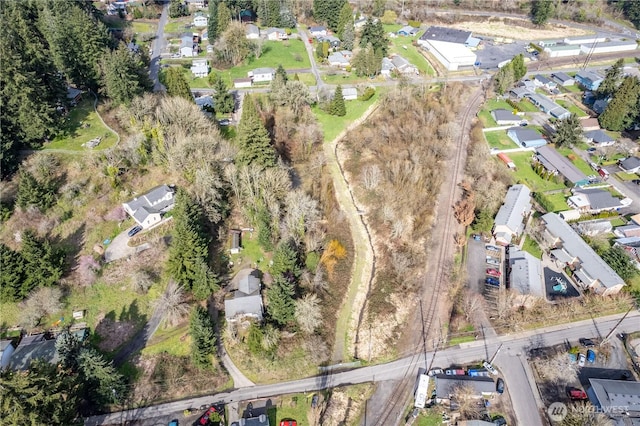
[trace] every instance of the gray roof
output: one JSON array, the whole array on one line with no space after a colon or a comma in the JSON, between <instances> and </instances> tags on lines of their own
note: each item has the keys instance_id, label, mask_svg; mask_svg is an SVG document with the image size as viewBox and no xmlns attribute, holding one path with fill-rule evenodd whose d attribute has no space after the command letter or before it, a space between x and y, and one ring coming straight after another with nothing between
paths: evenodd
<instances>
[{"instance_id":1,"label":"gray roof","mask_svg":"<svg viewBox=\"0 0 640 426\"><path fill-rule=\"evenodd\" d=\"M520 117L505 109L497 109L492 111L492 113L496 121L521 121L521 117Z\"/></svg>"},{"instance_id":2,"label":"gray roof","mask_svg":"<svg viewBox=\"0 0 640 426\"><path fill-rule=\"evenodd\" d=\"M530 93L525 96L528 98L543 111L555 117L560 118L569 114L568 110L567 110L556 103L549 98L543 95L535 93Z\"/></svg>"},{"instance_id":3,"label":"gray roof","mask_svg":"<svg viewBox=\"0 0 640 426\"><path fill-rule=\"evenodd\" d=\"M540 297L544 297L545 293L544 279L543 278L541 261L529 253L521 250L509 250L510 276L511 287L524 295L529 294Z\"/></svg>"},{"instance_id":4,"label":"gray roof","mask_svg":"<svg viewBox=\"0 0 640 426\"><path fill-rule=\"evenodd\" d=\"M640 167L640 158L633 156L631 156L620 162L620 166L625 170L631 170L635 168Z\"/></svg>"},{"instance_id":5,"label":"gray roof","mask_svg":"<svg viewBox=\"0 0 640 426\"><path fill-rule=\"evenodd\" d=\"M588 71L581 71L576 74L576 78L580 78L584 80L589 80L592 82L600 81L604 79L603 77L598 74L594 72Z\"/></svg>"},{"instance_id":6,"label":"gray roof","mask_svg":"<svg viewBox=\"0 0 640 426\"><path fill-rule=\"evenodd\" d=\"M471 35L472 33L468 31L461 30L436 26L430 26L420 38L420 39L425 41L429 40L446 42L462 44L465 44Z\"/></svg>"},{"instance_id":7,"label":"gray roof","mask_svg":"<svg viewBox=\"0 0 640 426\"><path fill-rule=\"evenodd\" d=\"M555 85L557 84L548 78L542 75L539 74L534 77L538 82L539 82L544 85L550 85L548 84Z\"/></svg>"},{"instance_id":8,"label":"gray roof","mask_svg":"<svg viewBox=\"0 0 640 426\"><path fill-rule=\"evenodd\" d=\"M164 199L167 194L173 194L174 190L166 185L161 185L152 189L148 192L126 203L129 209L134 212L133 216L140 223L151 214L161 213L167 210L174 205L175 200L172 195L169 199Z\"/></svg>"},{"instance_id":9,"label":"gray roof","mask_svg":"<svg viewBox=\"0 0 640 426\"><path fill-rule=\"evenodd\" d=\"M239 272L237 276L237 291L242 293L245 295L252 295L259 291L261 287L261 282L257 270L244 269Z\"/></svg>"},{"instance_id":10,"label":"gray roof","mask_svg":"<svg viewBox=\"0 0 640 426\"><path fill-rule=\"evenodd\" d=\"M82 91L76 88L70 86L68 87L67 88L67 96L66 94L67 99L74 99L79 95L83 92Z\"/></svg>"},{"instance_id":11,"label":"gray roof","mask_svg":"<svg viewBox=\"0 0 640 426\"><path fill-rule=\"evenodd\" d=\"M232 425L241 426L269 426L269 422L268 418L265 414L261 414L261 415L257 417L247 418L242 418L237 422L232 423Z\"/></svg>"},{"instance_id":12,"label":"gray roof","mask_svg":"<svg viewBox=\"0 0 640 426\"><path fill-rule=\"evenodd\" d=\"M261 287L261 282L259 276L259 271L254 269L247 268L239 271L233 279L231 285L234 290L231 298L225 300L225 317L230 320L239 314L247 314L256 316L261 319L262 317L262 299L260 291Z\"/></svg>"},{"instance_id":13,"label":"gray roof","mask_svg":"<svg viewBox=\"0 0 640 426\"><path fill-rule=\"evenodd\" d=\"M281 33L285 34L286 33L284 29L280 28L272 27L268 29L267 28L266 33L267 35L273 33Z\"/></svg>"},{"instance_id":14,"label":"gray roof","mask_svg":"<svg viewBox=\"0 0 640 426\"><path fill-rule=\"evenodd\" d=\"M417 33L418 29L409 25L407 25L398 30L397 33L404 32L408 34L413 34Z\"/></svg>"},{"instance_id":15,"label":"gray roof","mask_svg":"<svg viewBox=\"0 0 640 426\"><path fill-rule=\"evenodd\" d=\"M0 340L0 352L3 352L8 347L13 344L11 340Z\"/></svg>"},{"instance_id":16,"label":"gray roof","mask_svg":"<svg viewBox=\"0 0 640 426\"><path fill-rule=\"evenodd\" d=\"M597 402L601 409L609 407L619 408L626 407L624 411L633 412L640 412L640 382L634 381L599 379L588 379L591 386L591 391L596 398Z\"/></svg>"},{"instance_id":17,"label":"gray roof","mask_svg":"<svg viewBox=\"0 0 640 426\"><path fill-rule=\"evenodd\" d=\"M607 289L624 283L623 279L599 256L595 252L568 224L555 213L547 213L541 217L546 225L547 230L555 237L560 239L562 249L572 257L578 258L580 263L580 269L593 279L598 279Z\"/></svg>"},{"instance_id":18,"label":"gray roof","mask_svg":"<svg viewBox=\"0 0 640 426\"><path fill-rule=\"evenodd\" d=\"M479 396L483 393L495 393L496 389L495 384L492 378L488 377L455 376L454 376L437 375L435 380L436 388L436 398L449 399L451 395L454 395L459 387L467 386L471 387Z\"/></svg>"},{"instance_id":19,"label":"gray roof","mask_svg":"<svg viewBox=\"0 0 640 426\"><path fill-rule=\"evenodd\" d=\"M542 135L536 130L525 128L517 127L513 127L508 130L515 134L520 142L534 141L536 140L543 139Z\"/></svg>"},{"instance_id":20,"label":"gray roof","mask_svg":"<svg viewBox=\"0 0 640 426\"><path fill-rule=\"evenodd\" d=\"M610 101L609 99L599 99L594 102L592 109L598 114L600 114L604 112Z\"/></svg>"},{"instance_id":21,"label":"gray roof","mask_svg":"<svg viewBox=\"0 0 640 426\"><path fill-rule=\"evenodd\" d=\"M390 59L385 57L385 58L382 59L382 66L381 70L384 71L388 70L389 71L395 69L395 65L393 63Z\"/></svg>"},{"instance_id":22,"label":"gray roof","mask_svg":"<svg viewBox=\"0 0 640 426\"><path fill-rule=\"evenodd\" d=\"M336 37L331 35L326 35L328 36L321 36L318 40L323 42L334 43L339 43L340 41L340 39Z\"/></svg>"},{"instance_id":23,"label":"gray roof","mask_svg":"<svg viewBox=\"0 0 640 426\"><path fill-rule=\"evenodd\" d=\"M46 362L55 363L58 359L58 354L55 347L55 340L45 340L43 335L35 335L33 336L27 336L23 338L18 347L14 352L9 363L9 368L16 370L24 370L28 369L31 362L36 359L40 359Z\"/></svg>"},{"instance_id":24,"label":"gray roof","mask_svg":"<svg viewBox=\"0 0 640 426\"><path fill-rule=\"evenodd\" d=\"M616 41L602 42L601 42L596 45L597 48L615 47L620 46L637 46L637 45L636 41L632 40L626 40L628 41L621 40Z\"/></svg>"},{"instance_id":25,"label":"gray roof","mask_svg":"<svg viewBox=\"0 0 640 426\"><path fill-rule=\"evenodd\" d=\"M573 77L572 77L567 74L563 72L558 72L551 74L552 78L553 78L561 83L565 83L564 82L573 80Z\"/></svg>"},{"instance_id":26,"label":"gray roof","mask_svg":"<svg viewBox=\"0 0 640 426\"><path fill-rule=\"evenodd\" d=\"M259 35L260 31L258 27L256 25L252 24L247 24L246 29L246 33L249 34L255 34Z\"/></svg>"},{"instance_id":27,"label":"gray roof","mask_svg":"<svg viewBox=\"0 0 640 426\"><path fill-rule=\"evenodd\" d=\"M587 176L573 165L570 160L563 156L550 146L543 146L538 148L537 147L538 158L546 168L551 170L555 169L573 184L587 179Z\"/></svg>"},{"instance_id":28,"label":"gray roof","mask_svg":"<svg viewBox=\"0 0 640 426\"><path fill-rule=\"evenodd\" d=\"M258 74L275 74L275 70L274 68L264 67L263 68L259 68L252 70L253 75Z\"/></svg>"},{"instance_id":29,"label":"gray roof","mask_svg":"<svg viewBox=\"0 0 640 426\"><path fill-rule=\"evenodd\" d=\"M521 98L530 93L530 92L527 88L523 87L515 87L517 88L512 88L510 91L511 93L520 98Z\"/></svg>"},{"instance_id":30,"label":"gray roof","mask_svg":"<svg viewBox=\"0 0 640 426\"><path fill-rule=\"evenodd\" d=\"M395 55L391 60L396 67L399 68L405 67L407 66L411 66L411 64L408 60L403 57L399 55Z\"/></svg>"},{"instance_id":31,"label":"gray roof","mask_svg":"<svg viewBox=\"0 0 640 426\"><path fill-rule=\"evenodd\" d=\"M180 48L187 47L193 48L193 36L182 36L181 39L181 43Z\"/></svg>"},{"instance_id":32,"label":"gray roof","mask_svg":"<svg viewBox=\"0 0 640 426\"><path fill-rule=\"evenodd\" d=\"M313 26L309 27L310 32L319 32L328 30L325 28L327 27L322 26Z\"/></svg>"},{"instance_id":33,"label":"gray roof","mask_svg":"<svg viewBox=\"0 0 640 426\"><path fill-rule=\"evenodd\" d=\"M331 64L337 62L341 64L349 64L349 60L342 54L338 52L335 52L330 55L329 54L328 60Z\"/></svg>"},{"instance_id":34,"label":"gray roof","mask_svg":"<svg viewBox=\"0 0 640 426\"><path fill-rule=\"evenodd\" d=\"M607 133L600 129L597 130L589 131L585 133L585 135L588 139L592 139L594 143L604 143L614 141L614 139L610 137Z\"/></svg>"},{"instance_id":35,"label":"gray roof","mask_svg":"<svg viewBox=\"0 0 640 426\"><path fill-rule=\"evenodd\" d=\"M504 203L500 208L495 218L495 226L505 226L510 229L513 233L519 233L522 229L522 224L524 216L531 210L530 191L526 185L522 184L516 184L509 188L505 197Z\"/></svg>"}]
</instances>

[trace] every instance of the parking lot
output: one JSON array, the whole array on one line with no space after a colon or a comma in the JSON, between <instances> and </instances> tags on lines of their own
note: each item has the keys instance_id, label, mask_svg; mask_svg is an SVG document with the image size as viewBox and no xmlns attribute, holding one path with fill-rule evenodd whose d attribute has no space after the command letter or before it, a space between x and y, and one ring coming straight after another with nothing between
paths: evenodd
<instances>
[{"instance_id":1,"label":"parking lot","mask_svg":"<svg viewBox=\"0 0 640 426\"><path fill-rule=\"evenodd\" d=\"M512 59L516 55L522 53L527 56L531 56L525 51L525 47L530 44L522 41L514 41L513 43L505 44L504 43L498 44L494 43L492 39L484 39L482 49L478 49L474 52L477 57L477 61L480 62L479 68L487 70L498 68L498 64L504 61Z\"/></svg>"}]
</instances>

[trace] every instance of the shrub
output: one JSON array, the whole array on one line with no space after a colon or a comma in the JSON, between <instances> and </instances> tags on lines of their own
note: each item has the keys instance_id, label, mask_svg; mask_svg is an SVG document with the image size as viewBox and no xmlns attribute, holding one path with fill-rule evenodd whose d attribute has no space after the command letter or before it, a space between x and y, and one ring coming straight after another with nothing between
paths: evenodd
<instances>
[{"instance_id":1,"label":"shrub","mask_svg":"<svg viewBox=\"0 0 640 426\"><path fill-rule=\"evenodd\" d=\"M421 22L413 20L409 20L408 23L409 26L416 28L420 28L421 24Z\"/></svg>"},{"instance_id":2,"label":"shrub","mask_svg":"<svg viewBox=\"0 0 640 426\"><path fill-rule=\"evenodd\" d=\"M375 89L372 87L367 87L367 88L362 94L359 98L360 101L366 101L370 99L375 93Z\"/></svg>"}]
</instances>

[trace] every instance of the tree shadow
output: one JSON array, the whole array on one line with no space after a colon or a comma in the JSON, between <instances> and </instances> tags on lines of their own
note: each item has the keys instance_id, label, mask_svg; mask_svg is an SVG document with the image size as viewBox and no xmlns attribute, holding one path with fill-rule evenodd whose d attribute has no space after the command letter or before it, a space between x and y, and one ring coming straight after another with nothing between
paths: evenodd
<instances>
[{"instance_id":1,"label":"tree shadow","mask_svg":"<svg viewBox=\"0 0 640 426\"><path fill-rule=\"evenodd\" d=\"M138 305L137 300L135 300L129 305L128 309L126 306L123 307L119 316L119 321L125 321L138 322L142 317Z\"/></svg>"},{"instance_id":2,"label":"tree shadow","mask_svg":"<svg viewBox=\"0 0 640 426\"><path fill-rule=\"evenodd\" d=\"M65 238L55 242L65 251L65 269L69 270L78 263L79 253L84 244L86 237L85 239L86 224L82 224Z\"/></svg>"}]
</instances>

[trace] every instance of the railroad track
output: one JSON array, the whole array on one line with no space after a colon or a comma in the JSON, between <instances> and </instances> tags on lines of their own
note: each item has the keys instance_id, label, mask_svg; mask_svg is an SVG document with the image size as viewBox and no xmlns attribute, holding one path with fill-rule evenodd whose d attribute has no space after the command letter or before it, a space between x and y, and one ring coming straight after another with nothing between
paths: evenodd
<instances>
[{"instance_id":1,"label":"railroad track","mask_svg":"<svg viewBox=\"0 0 640 426\"><path fill-rule=\"evenodd\" d=\"M423 323L426 334L425 338L420 340L412 354L411 362L405 371L403 377L396 386L388 405L382 416L375 421L374 425L396 425L401 418L404 411L405 404L408 399L414 383L416 366L423 352L427 350L425 346L434 329L433 324L437 316L440 294L447 278L447 261L450 256L450 249L452 242L452 228L455 222L451 211L450 213L441 218L442 236L436 258L430 261L431 265L434 260L436 267L436 278L431 285L426 281L423 294L429 294L430 296L423 312ZM457 146L451 167L452 179L452 188L441 188L441 191L449 189L446 204L450 208L455 202L457 194L454 186L460 182L464 169L463 161L470 123L476 112L477 106L483 95L483 90L479 87L469 101L462 115L460 135L457 141Z\"/></svg>"}]
</instances>

